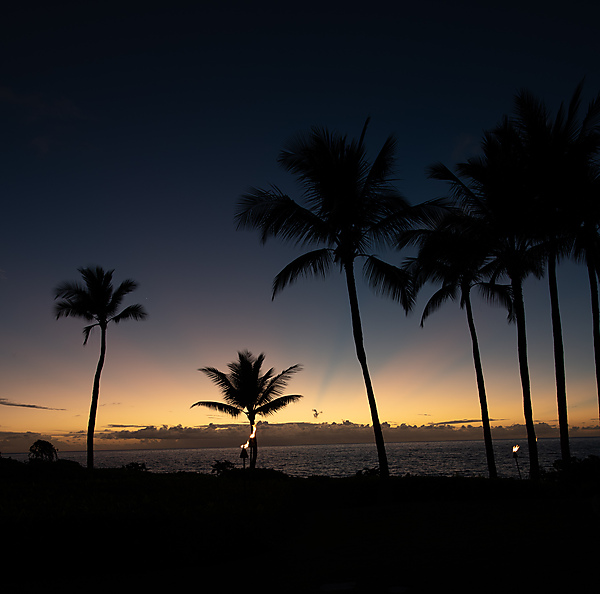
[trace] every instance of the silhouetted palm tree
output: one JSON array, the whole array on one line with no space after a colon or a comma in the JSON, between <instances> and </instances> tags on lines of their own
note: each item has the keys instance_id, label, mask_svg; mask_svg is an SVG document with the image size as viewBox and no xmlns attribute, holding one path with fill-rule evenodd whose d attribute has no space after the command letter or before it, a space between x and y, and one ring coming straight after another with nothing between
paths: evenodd
<instances>
[{"instance_id":1,"label":"silhouetted palm tree","mask_svg":"<svg viewBox=\"0 0 600 594\"><path fill-rule=\"evenodd\" d=\"M550 220L555 226L550 228L556 235L561 234L575 259L586 265L590 287L597 390L600 407L600 314L598 300L598 272L600 261L598 257L600 242L598 231L600 224L600 171L598 167L598 157L600 153L600 92L591 102L580 119L583 80L575 89L567 109L561 104L554 122L543 120L547 112L544 104L526 93L522 93L521 101L517 103L518 124L525 133L528 144L537 149L540 144L539 137L547 137L546 151L540 151L537 162L541 162L541 196L550 202ZM566 425L566 411L562 411L559 401L559 416ZM566 391L564 400L566 408ZM563 450L563 460L566 454Z\"/></svg>"},{"instance_id":2,"label":"silhouetted palm tree","mask_svg":"<svg viewBox=\"0 0 600 594\"><path fill-rule=\"evenodd\" d=\"M261 376L261 368L265 358L264 353L255 358L250 351L238 351L238 360L228 364L229 374L212 367L206 367L198 369L207 375L221 390L225 403L214 401L203 401L195 402L192 406L203 406L231 416L236 418L242 413L247 416L251 429L251 436L248 441L250 452L250 469L255 467L257 455L256 422L256 416L270 416L291 403L298 401L303 396L299 395L281 395L289 380L293 374L301 370L301 365L295 364L275 376L273 367Z\"/></svg>"},{"instance_id":3,"label":"silhouetted palm tree","mask_svg":"<svg viewBox=\"0 0 600 594\"><path fill-rule=\"evenodd\" d=\"M83 285L76 282L64 282L55 289L55 299L62 299L55 304L56 319L69 316L82 318L93 323L83 328L84 340L83 344L86 345L93 328L99 327L101 332L101 343L100 354L94 378L87 436L87 467L91 470L94 464L94 454L93 443L100 384L100 377L104 365L106 353L106 341L107 327L110 322L118 323L125 320L144 320L147 315L142 305L138 304L128 306L118 313L124 297L136 289L138 285L134 280L128 279L122 282L115 291L112 282L113 270L106 271L98 266L94 268L83 267L78 269L84 281Z\"/></svg>"},{"instance_id":4,"label":"silhouetted palm tree","mask_svg":"<svg viewBox=\"0 0 600 594\"><path fill-rule=\"evenodd\" d=\"M598 282L600 271L600 174L591 174L584 184L588 186L581 194L588 194L580 201L584 204L579 204L581 215L581 223L575 238L573 254L576 261L583 263L586 267L590 289L594 354L597 390L599 403L599 416L600 414L600 313L599 290Z\"/></svg>"},{"instance_id":5,"label":"silhouetted palm tree","mask_svg":"<svg viewBox=\"0 0 600 594\"><path fill-rule=\"evenodd\" d=\"M579 115L583 83L579 83L566 109L563 103L552 120L545 104L525 89L516 95L514 123L522 140L527 170L529 199L533 205L535 217L531 222L530 232L534 238L546 247L546 253L551 311L559 425L562 461L568 465L571 460L569 438L565 365L556 270L558 262L571 253L575 239L580 231L577 208L572 206L581 201L579 180L586 177L589 166L599 148L597 128L600 102L592 103L583 121L579 123Z\"/></svg>"},{"instance_id":6,"label":"silhouetted palm tree","mask_svg":"<svg viewBox=\"0 0 600 594\"><path fill-rule=\"evenodd\" d=\"M492 131L485 133L482 143L482 155L457 165L457 176L444 166L436 166L431 176L450 183L455 196L471 218L473 228L478 236L486 238L489 260L482 272L494 283L504 275L510 280L513 312L517 330L517 349L530 463L530 475L534 480L540 477L538 452L533 416L527 348L525 310L523 294L523 282L528 275L532 274L539 278L543 275L543 252L531 235L529 228L533 219L533 205L527 199L526 173L523 146L517 131L507 117Z\"/></svg>"},{"instance_id":7,"label":"silhouetted palm tree","mask_svg":"<svg viewBox=\"0 0 600 594\"><path fill-rule=\"evenodd\" d=\"M391 186L396 140L390 135L373 162L368 161L364 141L368 119L358 141L315 127L307 135L298 137L281 152L278 161L287 171L296 175L304 191L304 207L277 189L253 189L241 198L236 216L239 228L254 228L260 230L262 242L274 236L301 245L323 246L299 257L286 266L276 277L273 284L273 297L286 286L303 276L326 276L335 265L345 274L349 300L354 341L365 384L379 461L380 476L387 479L389 471L383 436L366 356L356 283L354 263L357 258L365 258L363 271L368 282L374 289L402 303L407 312L412 306L413 300L409 277L405 272L373 255L372 251L376 245L390 246L398 232L435 214L435 205L412 206Z\"/></svg>"},{"instance_id":8,"label":"silhouetted palm tree","mask_svg":"<svg viewBox=\"0 0 600 594\"><path fill-rule=\"evenodd\" d=\"M510 317L512 313L512 302L509 287L486 282L483 278L482 269L487 259L486 238L471 236L473 227L467 217L452 213L435 229L418 231L405 237L406 241L419 246L418 257L406 259L406 267L414 276L416 286L420 288L427 281L442 285L427 302L421 318L421 327L429 315L435 311L447 300L459 301L461 309L465 309L470 334L482 421L484 440L489 476L494 479L497 475L482 363L471 302L471 289L476 288L487 301L494 304L500 304L507 308ZM435 177L435 167L430 174Z\"/></svg>"}]
</instances>

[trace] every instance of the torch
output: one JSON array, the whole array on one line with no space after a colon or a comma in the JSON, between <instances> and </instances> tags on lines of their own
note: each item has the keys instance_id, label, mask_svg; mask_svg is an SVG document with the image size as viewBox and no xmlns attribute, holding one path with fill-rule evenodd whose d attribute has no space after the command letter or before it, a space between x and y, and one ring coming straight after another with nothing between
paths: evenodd
<instances>
[{"instance_id":1,"label":"torch","mask_svg":"<svg viewBox=\"0 0 600 594\"><path fill-rule=\"evenodd\" d=\"M513 457L514 457L517 468L519 475L520 480L522 478L521 475L519 466L518 461L518 452L520 448L519 444L512 447L513 451Z\"/></svg>"},{"instance_id":2,"label":"torch","mask_svg":"<svg viewBox=\"0 0 600 594\"><path fill-rule=\"evenodd\" d=\"M245 470L245 464L246 460L248 457L248 451L247 451L250 445L250 440L251 440L255 437L256 433L256 426L252 425L252 432L247 441L244 445L240 446L241 448L240 458L242 458L243 462L243 467Z\"/></svg>"}]
</instances>

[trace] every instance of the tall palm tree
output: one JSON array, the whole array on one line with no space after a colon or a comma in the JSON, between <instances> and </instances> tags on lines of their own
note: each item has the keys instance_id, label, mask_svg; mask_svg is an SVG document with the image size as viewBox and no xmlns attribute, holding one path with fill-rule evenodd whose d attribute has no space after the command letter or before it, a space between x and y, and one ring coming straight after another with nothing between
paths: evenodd
<instances>
[{"instance_id":1,"label":"tall palm tree","mask_svg":"<svg viewBox=\"0 0 600 594\"><path fill-rule=\"evenodd\" d=\"M581 213L581 224L575 237L573 255L576 261L581 262L585 265L589 281L592 318L592 330L597 391L599 404L599 419L600 417L600 299L599 295L600 255L600 175L598 172L589 176L587 183L588 188L583 191L584 196L581 204L577 204Z\"/></svg>"},{"instance_id":2,"label":"tall palm tree","mask_svg":"<svg viewBox=\"0 0 600 594\"><path fill-rule=\"evenodd\" d=\"M531 232L547 250L547 266L550 297L561 452L563 463L569 465L571 457L570 453L564 351L556 269L559 262L571 253L575 245L579 248L588 243L586 217L578 207L587 202L585 187L595 163L600 147L600 93L580 120L581 97L583 86L583 80L577 86L567 106L562 102L555 117L551 118L545 103L524 89L515 96L515 115L513 120L521 138L525 154L530 199L534 205L535 219L531 225ZM594 295L597 281L593 259L596 251L593 241L589 250L584 248L580 254L588 266L593 309L597 314L597 299ZM594 323L595 347L600 344L599 328ZM598 217L593 225L597 229ZM600 379L599 368L596 379Z\"/></svg>"},{"instance_id":3,"label":"tall palm tree","mask_svg":"<svg viewBox=\"0 0 600 594\"><path fill-rule=\"evenodd\" d=\"M55 289L55 299L61 299L55 305L56 319L69 316L82 318L93 323L83 328L84 340L83 345L87 344L91 331L96 327L100 327L101 337L100 354L94 378L87 436L87 467L92 471L94 464L94 434L99 394L101 373L105 362L107 326L111 322L118 323L125 320L144 320L147 315L142 305L138 304L128 306L119 312L124 297L136 289L138 285L134 280L128 279L124 281L114 290L112 282L113 270L104 271L100 266L78 268L85 284L74 282L64 282Z\"/></svg>"},{"instance_id":4,"label":"tall palm tree","mask_svg":"<svg viewBox=\"0 0 600 594\"><path fill-rule=\"evenodd\" d=\"M470 215L473 227L480 237L486 237L489 260L482 271L493 282L504 276L509 279L512 293L512 309L517 329L517 344L519 371L522 389L524 414L528 444L531 479L540 478L539 460L533 415L527 348L525 309L523 293L523 282L531 273L539 279L543 274L543 252L531 236L529 227L534 219L532 202L528 200L524 154L522 143L516 128L508 118L504 118L501 124L491 131L485 133L482 143L482 155L456 165L457 175L442 165L436 166L432 173L433 178L449 182L455 197Z\"/></svg>"},{"instance_id":5,"label":"tall palm tree","mask_svg":"<svg viewBox=\"0 0 600 594\"><path fill-rule=\"evenodd\" d=\"M481 271L487 259L487 253L485 247L485 238L471 236L469 232L472 228L467 217L451 214L434 230L418 230L406 237L406 241L419 246L418 257L406 259L406 267L414 276L418 288L428 281L443 285L431 297L426 304L421 319L421 324L447 300L459 301L461 309L465 309L470 336L482 419L482 425L489 477L495 479L497 475L483 370L479 345L474 319L471 300L471 292L475 287L488 302L503 305L508 309L510 319L512 312L511 294L506 286L485 282ZM435 169L430 175L435 175Z\"/></svg>"},{"instance_id":6,"label":"tall palm tree","mask_svg":"<svg viewBox=\"0 0 600 594\"><path fill-rule=\"evenodd\" d=\"M251 352L245 350L238 352L238 360L228 364L229 374L212 367L205 367L198 369L207 375L221 390L225 403L216 401L201 401L194 403L192 407L203 406L231 416L236 418L242 413L247 416L251 429L251 435L248 441L250 452L250 468L255 469L257 455L256 416L269 416L280 410L289 404L297 401L303 396L299 395L281 395L289 380L293 374L301 370L301 365L295 364L275 376L273 368L261 375L261 368L266 356L262 353L257 357L253 356Z\"/></svg>"},{"instance_id":7,"label":"tall palm tree","mask_svg":"<svg viewBox=\"0 0 600 594\"><path fill-rule=\"evenodd\" d=\"M260 230L263 243L274 236L301 246L309 245L317 247L293 260L274 278L273 297L288 285L303 276L326 276L335 265L345 276L349 300L353 335L357 357L363 374L378 455L380 476L385 479L389 476L388 461L365 349L355 276L355 260L364 258L363 274L373 289L400 302L407 312L413 306L413 299L409 276L399 268L385 262L372 253L373 247L391 245L397 233L415 223L427 220L435 211L434 205L412 206L391 186L396 142L393 136L388 137L373 162L368 161L364 140L368 119L358 140L348 140L346 136L316 128L292 141L280 154L278 161L287 171L295 175L303 188L304 206L277 189L253 189L241 198L236 215L238 228L254 228Z\"/></svg>"}]
</instances>

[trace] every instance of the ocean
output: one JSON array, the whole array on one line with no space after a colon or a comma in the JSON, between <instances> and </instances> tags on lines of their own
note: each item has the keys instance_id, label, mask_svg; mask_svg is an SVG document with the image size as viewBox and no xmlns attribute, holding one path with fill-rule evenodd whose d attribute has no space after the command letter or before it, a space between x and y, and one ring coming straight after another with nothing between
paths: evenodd
<instances>
[{"instance_id":1,"label":"ocean","mask_svg":"<svg viewBox=\"0 0 600 594\"><path fill-rule=\"evenodd\" d=\"M281 471L291 476L305 477L314 476L347 477L365 469L372 469L378 465L376 449L373 444L344 444L340 445L259 446L257 466ZM446 441L432 442L385 443L391 476L413 475L418 476L488 476L484 444L480 441ZM148 471L159 473L188 472L211 473L214 462L228 460L241 469L240 448L173 449L108 451L99 449L95 453L95 464L97 468L119 468L132 463L145 464ZM496 440L494 446L498 475L502 477L527 478L529 465L526 439L520 441ZM554 462L560 458L559 439L546 438L537 440L541 468L551 471ZM571 455L581 459L591 455L600 456L600 437L587 438L571 438ZM60 459L73 460L86 465L86 452L59 452ZM27 454L8 454L4 456L26 461ZM516 444L520 445L517 460L513 456L512 447Z\"/></svg>"}]
</instances>

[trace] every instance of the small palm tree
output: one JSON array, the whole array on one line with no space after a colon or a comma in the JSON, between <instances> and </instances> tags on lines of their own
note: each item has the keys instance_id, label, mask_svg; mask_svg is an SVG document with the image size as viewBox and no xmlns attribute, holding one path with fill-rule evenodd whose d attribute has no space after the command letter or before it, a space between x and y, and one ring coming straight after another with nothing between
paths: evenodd
<instances>
[{"instance_id":1,"label":"small palm tree","mask_svg":"<svg viewBox=\"0 0 600 594\"><path fill-rule=\"evenodd\" d=\"M254 189L241 198L236 216L239 228L259 229L263 243L274 236L301 246L311 245L317 248L296 258L275 277L273 284L273 296L303 276L325 276L336 266L345 275L356 354L363 374L378 455L380 476L385 479L390 475L383 435L366 355L355 275L355 260L364 259L363 271L368 284L377 291L399 301L408 313L413 304L412 289L409 276L406 272L380 259L372 253L376 246L390 247L398 233L418 223L424 223L437 213L437 204L411 205L391 186L396 140L390 135L372 163L367 158L364 140L368 119L358 141L316 127L291 142L280 154L278 161L285 169L297 177L304 191L304 206L295 201L277 189Z\"/></svg>"},{"instance_id":2,"label":"small palm tree","mask_svg":"<svg viewBox=\"0 0 600 594\"><path fill-rule=\"evenodd\" d=\"M87 436L87 467L92 471L94 463L94 451L93 446L96 417L99 397L100 379L106 356L106 341L107 327L110 322L118 323L125 320L144 320L147 315L142 305L138 304L128 306L119 312L124 297L136 289L139 285L131 279L124 280L115 291L112 282L113 270L106 271L98 266L94 268L86 267L78 269L84 281L83 285L76 282L64 282L55 289L55 299L60 299L55 306L56 319L69 316L82 318L93 323L83 328L84 340L83 345L87 344L91 331L96 327L100 327L101 337L100 354L94 378Z\"/></svg>"},{"instance_id":3,"label":"small palm tree","mask_svg":"<svg viewBox=\"0 0 600 594\"><path fill-rule=\"evenodd\" d=\"M250 452L250 469L255 469L257 455L256 422L256 416L270 416L291 403L299 400L302 395L281 395L292 375L301 370L301 366L296 364L275 375L273 368L261 375L261 368L266 356L262 353L257 357L253 356L251 352L245 350L238 352L238 360L228 363L229 373L223 372L213 367L205 367L198 369L207 375L221 390L225 403L214 401L201 401L194 403L192 407L203 406L231 416L236 419L242 413L247 416L251 429L251 435L248 441Z\"/></svg>"}]
</instances>

